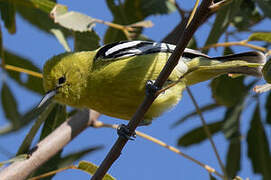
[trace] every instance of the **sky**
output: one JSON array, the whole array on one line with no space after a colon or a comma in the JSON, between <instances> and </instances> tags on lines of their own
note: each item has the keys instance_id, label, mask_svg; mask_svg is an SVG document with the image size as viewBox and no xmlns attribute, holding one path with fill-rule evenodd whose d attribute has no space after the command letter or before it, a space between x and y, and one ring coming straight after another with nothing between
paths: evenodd
<instances>
[{"instance_id":1,"label":"sky","mask_svg":"<svg viewBox=\"0 0 271 180\"><path fill-rule=\"evenodd\" d=\"M120 157L113 165L109 171L109 173L118 179L139 179L143 180L156 179L210 179L207 171L190 161L168 150L142 138L137 137L135 141L129 141L125 147ZM4 47L26 57L31 57L35 65L41 68L48 58L65 51L54 37L42 32L17 15L17 34L11 35L2 27L3 35ZM181 102L174 108L155 120L150 126L143 127L139 127L138 130L148 134L165 142L170 145L176 146L179 137L192 129L202 125L198 117L192 119L173 129L169 127L181 117L196 109L185 91ZM98 129L89 128L82 133L66 146L63 153L64 155L87 148L92 146L103 145L103 149L95 152L81 158L99 165L118 137L115 130L102 128ZM112 21L112 16L104 1L94 1L78 0L68 1L60 0L59 3L69 6L69 10L81 12L93 17L107 21ZM169 15L159 16L153 16L146 18L154 23L154 27L144 30L144 34L154 40L159 41L171 31L179 21L179 13L175 12ZM17 99L18 105L20 112L24 112L38 104L42 97L22 88L6 76L4 71L0 70L0 80L8 82ZM204 142L187 148L180 148L181 151L210 166L221 172L217 161L209 141ZM6 135L0 137L0 145L10 153L0 151L0 161L7 160L10 156L15 154L19 146L29 130L32 123L18 132ZM212 102L211 90L208 86L209 82L205 82L194 86L191 89L199 105L203 105ZM242 143L242 168L238 175L244 178L248 177L255 180L260 179L260 176L253 174L251 164L247 158L245 137ZM54 176L54 180L58 180L65 179L69 180L82 179L89 179L89 175L83 172L76 170L68 170ZM222 132L214 135L214 141L216 145L223 162L225 162L228 144ZM210 28L208 25L204 25L197 31L196 36L199 46L203 45ZM246 132L249 126L250 117L255 104L251 104L242 118L242 133ZM222 119L223 109L218 110L205 114L205 118L208 123ZM125 121L105 116L103 116L99 119L107 123L127 123ZM94 29L99 35L103 36L107 27L98 23ZM193 6L192 1L188 0L179 1L180 5L187 9ZM7 124L1 106L0 109L0 127ZM256 28L263 29L271 24L270 21L265 21ZM221 48L216 51L212 50L209 55L221 55ZM241 38L246 39L248 34L242 33ZM243 51L248 49L242 48L234 48L237 50ZM73 41L69 40L70 46Z\"/></svg>"}]
</instances>

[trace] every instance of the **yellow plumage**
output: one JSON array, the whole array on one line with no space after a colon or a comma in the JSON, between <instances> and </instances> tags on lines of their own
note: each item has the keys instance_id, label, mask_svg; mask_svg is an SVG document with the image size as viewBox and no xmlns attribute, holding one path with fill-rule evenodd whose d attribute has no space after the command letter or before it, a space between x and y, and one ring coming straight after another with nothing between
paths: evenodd
<instances>
[{"instance_id":1,"label":"yellow plumage","mask_svg":"<svg viewBox=\"0 0 271 180\"><path fill-rule=\"evenodd\" d=\"M62 54L54 57L47 62L44 67L44 86L45 90L50 92L55 91L55 100L61 103L80 108L90 108L106 115L129 120L135 112L145 95L145 85L148 80L155 80L164 66L171 53L169 52L159 52L142 54L129 56L126 52L120 57L113 58L101 57L96 58L99 54L99 50L91 51ZM190 59L188 58L181 59L179 64L172 72L166 84L169 84L178 81L181 76L185 75L179 83L159 95L145 115L145 119L150 120L160 115L165 111L176 104L181 98L183 89L188 85L190 85L207 80L218 75L228 73L240 73L256 75L259 73L259 68L262 64L263 58L259 52L259 62L252 60L247 61L243 58L231 59L227 61L212 59L202 56ZM115 49L107 48L112 51L107 51L104 53L113 54L119 51Z\"/></svg>"}]
</instances>

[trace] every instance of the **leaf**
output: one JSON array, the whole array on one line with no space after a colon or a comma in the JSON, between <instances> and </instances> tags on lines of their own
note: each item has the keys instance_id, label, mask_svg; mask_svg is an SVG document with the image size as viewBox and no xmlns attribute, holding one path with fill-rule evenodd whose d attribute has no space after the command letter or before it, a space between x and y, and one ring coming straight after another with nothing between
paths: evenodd
<instances>
[{"instance_id":1,"label":"leaf","mask_svg":"<svg viewBox=\"0 0 271 180\"><path fill-rule=\"evenodd\" d=\"M178 146L182 146L186 147L195 144L197 144L203 141L207 138L207 136L206 134L203 126L193 129L178 139ZM218 132L222 129L223 121L219 121L217 122L211 123L207 125L209 129L209 130L212 135Z\"/></svg>"},{"instance_id":2,"label":"leaf","mask_svg":"<svg viewBox=\"0 0 271 180\"><path fill-rule=\"evenodd\" d=\"M192 116L196 116L198 115L197 111L193 111L195 112L188 113L188 114L184 116L173 124L171 126L172 128L179 125L185 121L189 118L194 117ZM213 110L217 108L221 107L221 106L215 103L210 103L212 104L203 105L205 106L200 107L200 111L203 113L204 112Z\"/></svg>"},{"instance_id":3,"label":"leaf","mask_svg":"<svg viewBox=\"0 0 271 180\"><path fill-rule=\"evenodd\" d=\"M262 41L266 42L271 43L271 32L258 32L251 34L248 39L248 41Z\"/></svg>"},{"instance_id":4,"label":"leaf","mask_svg":"<svg viewBox=\"0 0 271 180\"><path fill-rule=\"evenodd\" d=\"M15 8L13 3L7 2L0 2L0 5L1 17L4 22L4 24L10 34L14 34L16 31L15 13Z\"/></svg>"},{"instance_id":5,"label":"leaf","mask_svg":"<svg viewBox=\"0 0 271 180\"><path fill-rule=\"evenodd\" d=\"M29 156L28 154L21 154L17 156L5 161L0 162L0 166L1 168L4 164L16 162L25 160L30 157Z\"/></svg>"},{"instance_id":6,"label":"leaf","mask_svg":"<svg viewBox=\"0 0 271 180\"><path fill-rule=\"evenodd\" d=\"M98 35L97 35L95 31L92 31L88 32L75 32L74 41L74 51L88 51L95 50L99 47L99 43L100 39Z\"/></svg>"},{"instance_id":7,"label":"leaf","mask_svg":"<svg viewBox=\"0 0 271 180\"><path fill-rule=\"evenodd\" d=\"M233 19L233 25L240 31L244 30L248 30L251 27L257 23L259 23L263 18L260 14L258 9L255 4L252 0L243 0L241 6L242 8L238 11L236 15Z\"/></svg>"},{"instance_id":8,"label":"leaf","mask_svg":"<svg viewBox=\"0 0 271 180\"><path fill-rule=\"evenodd\" d=\"M269 94L266 99L265 110L266 108L266 122L269 124L271 124L271 92L269 92Z\"/></svg>"},{"instance_id":9,"label":"leaf","mask_svg":"<svg viewBox=\"0 0 271 180\"><path fill-rule=\"evenodd\" d=\"M124 25L128 25L143 21L145 18L151 15L164 14L168 14L176 10L175 5L169 0L136 0L130 1L132 0L126 0L122 3L117 4L117 2L113 0L107 0L107 5L111 12L114 18L113 17L113 22L119 24ZM104 38L104 43L106 44L123 40L127 40L127 38L123 33L122 31L109 27L106 32ZM143 28L139 28L137 32L133 35L132 39L137 39L140 34L141 34Z\"/></svg>"},{"instance_id":10,"label":"leaf","mask_svg":"<svg viewBox=\"0 0 271 180\"><path fill-rule=\"evenodd\" d=\"M62 123L66 120L66 108L64 105L56 104L53 109L50 113L46 119L40 136L40 140L44 139L47 135L48 135ZM34 175L35 176L49 172L54 170L57 169L58 165L61 161L61 156L62 150L55 155L35 172ZM50 176L43 179L50 179L54 176Z\"/></svg>"},{"instance_id":11,"label":"leaf","mask_svg":"<svg viewBox=\"0 0 271 180\"><path fill-rule=\"evenodd\" d=\"M236 14L237 13L239 12L240 8L240 6L243 0L235 0L230 3L226 5L219 10L216 15L215 21L209 34L204 46L217 43L222 34L226 31L230 23ZM209 50L205 50L204 53L207 53L208 51Z\"/></svg>"},{"instance_id":12,"label":"leaf","mask_svg":"<svg viewBox=\"0 0 271 180\"><path fill-rule=\"evenodd\" d=\"M90 162L84 161L80 161L78 165L78 169L79 169L88 173L92 175L95 173L98 167L94 164ZM116 179L111 176L112 175L106 174L103 179L104 180L114 180Z\"/></svg>"},{"instance_id":13,"label":"leaf","mask_svg":"<svg viewBox=\"0 0 271 180\"><path fill-rule=\"evenodd\" d=\"M65 36L70 35L70 32L66 29L57 24L54 23L53 19L50 18L49 14L56 4L55 2L48 0L15 0L17 1L13 1L16 5L16 9L19 14L26 20L34 26L45 32L50 33L51 28L52 29L59 29L63 32Z\"/></svg>"},{"instance_id":14,"label":"leaf","mask_svg":"<svg viewBox=\"0 0 271 180\"><path fill-rule=\"evenodd\" d=\"M48 135L61 124L66 120L66 106L58 104L57 103L49 114L46 119L40 136L40 140L44 139L47 135Z\"/></svg>"},{"instance_id":15,"label":"leaf","mask_svg":"<svg viewBox=\"0 0 271 180\"><path fill-rule=\"evenodd\" d=\"M56 104L52 103L47 105L45 105L40 108L35 108L31 111L25 115L25 118L33 119L40 115L33 125L24 139L17 152L17 154L20 154L29 152L31 144L34 138L40 127L45 120L51 112L55 105Z\"/></svg>"},{"instance_id":16,"label":"leaf","mask_svg":"<svg viewBox=\"0 0 271 180\"><path fill-rule=\"evenodd\" d=\"M262 70L263 76L265 80L267 83L271 83L271 59L269 59L265 64Z\"/></svg>"},{"instance_id":17,"label":"leaf","mask_svg":"<svg viewBox=\"0 0 271 180\"><path fill-rule=\"evenodd\" d=\"M27 80L25 81L21 79L21 74L23 73L12 71L7 71L9 76L17 82L17 83L26 88L37 93L41 94L45 91L43 91L42 79L40 78L28 75L27 76ZM22 68L30 70L37 72L41 72L40 69L35 66L31 61L27 59L17 55L11 52L7 51L4 52L5 58L5 63L11 65Z\"/></svg>"},{"instance_id":18,"label":"leaf","mask_svg":"<svg viewBox=\"0 0 271 180\"><path fill-rule=\"evenodd\" d=\"M56 5L53 9L50 14L51 18L53 18L55 23L57 23L66 28L70 30L75 31L83 32L92 31L92 29L95 25L95 19L91 17L81 13L73 11L65 11L63 7L63 5Z\"/></svg>"},{"instance_id":19,"label":"leaf","mask_svg":"<svg viewBox=\"0 0 271 180\"><path fill-rule=\"evenodd\" d=\"M236 78L231 78L227 75L222 75L212 80L210 86L211 86L212 94L213 97L218 104L224 105L228 107L231 107L237 104L240 100L244 98L244 97L247 93L247 88L244 84L244 76L243 76Z\"/></svg>"},{"instance_id":20,"label":"leaf","mask_svg":"<svg viewBox=\"0 0 271 180\"><path fill-rule=\"evenodd\" d=\"M17 103L15 98L10 89L6 83L3 83L1 93L2 105L5 116L8 119L10 123L10 127L13 129L15 129L19 127L20 125L20 120L19 122L20 117L20 113L18 111Z\"/></svg>"},{"instance_id":21,"label":"leaf","mask_svg":"<svg viewBox=\"0 0 271 180\"><path fill-rule=\"evenodd\" d=\"M264 127L261 120L260 109L259 105L258 103L255 109L250 125L250 128L247 135L248 152L248 156L250 159L252 163L253 171L256 173L262 174L264 180L268 180L271 179L271 168L270 153L269 146Z\"/></svg>"},{"instance_id":22,"label":"leaf","mask_svg":"<svg viewBox=\"0 0 271 180\"><path fill-rule=\"evenodd\" d=\"M102 146L96 146L94 147L86 148L86 149L76 152L69 154L61 158L59 165L58 163L58 168L66 167L67 166L73 163L77 160L88 154L96 151L102 149Z\"/></svg>"},{"instance_id":23,"label":"leaf","mask_svg":"<svg viewBox=\"0 0 271 180\"><path fill-rule=\"evenodd\" d=\"M235 138L240 136L239 127L240 120L241 114L244 108L244 101L240 101L237 105L233 106L234 107L227 108L226 112L224 116L224 122L222 130L226 138L230 139Z\"/></svg>"},{"instance_id":24,"label":"leaf","mask_svg":"<svg viewBox=\"0 0 271 180\"><path fill-rule=\"evenodd\" d=\"M267 17L271 18L271 11L270 13L271 5L271 0L254 0L258 5L263 12L265 16L269 16Z\"/></svg>"},{"instance_id":25,"label":"leaf","mask_svg":"<svg viewBox=\"0 0 271 180\"><path fill-rule=\"evenodd\" d=\"M62 31L58 29L51 29L50 31L53 33L59 42L64 48L67 52L71 52L71 50Z\"/></svg>"},{"instance_id":26,"label":"leaf","mask_svg":"<svg viewBox=\"0 0 271 180\"><path fill-rule=\"evenodd\" d=\"M137 0L139 1L134 3L140 3L140 9L145 17L152 15L164 14L168 14L175 11L176 10L176 6L171 2L173 1L167 0Z\"/></svg>"},{"instance_id":27,"label":"leaf","mask_svg":"<svg viewBox=\"0 0 271 180\"><path fill-rule=\"evenodd\" d=\"M14 1L11 1L17 5L23 6L25 8L33 8L38 9L46 13L50 13L53 8L56 4L54 1L50 0L18 0Z\"/></svg>"},{"instance_id":28,"label":"leaf","mask_svg":"<svg viewBox=\"0 0 271 180\"><path fill-rule=\"evenodd\" d=\"M232 179L236 176L238 172L241 168L241 144L240 139L241 138L231 139L227 154L226 159L226 168L227 174L230 179Z\"/></svg>"}]
</instances>

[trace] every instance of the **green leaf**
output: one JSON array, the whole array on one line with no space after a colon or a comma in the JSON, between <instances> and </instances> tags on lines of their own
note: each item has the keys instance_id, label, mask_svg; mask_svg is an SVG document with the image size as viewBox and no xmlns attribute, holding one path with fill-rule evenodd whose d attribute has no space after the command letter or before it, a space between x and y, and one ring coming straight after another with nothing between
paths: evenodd
<instances>
[{"instance_id":1,"label":"green leaf","mask_svg":"<svg viewBox=\"0 0 271 180\"><path fill-rule=\"evenodd\" d=\"M215 21L209 34L204 46L217 43L222 34L226 31L230 23L236 14L237 13L239 12L241 3L244 1L242 0L235 0L221 8L221 9L217 12ZM208 51L209 50L205 50L204 53L207 53Z\"/></svg>"},{"instance_id":2,"label":"green leaf","mask_svg":"<svg viewBox=\"0 0 271 180\"><path fill-rule=\"evenodd\" d=\"M24 139L18 150L17 154L21 154L24 153L29 152L31 144L38 130L42 124L49 115L55 106L55 103L52 103L47 105L40 107L42 108L36 108L32 109L29 113L26 113L25 118L26 119L33 119L40 115L33 125L29 131L27 135Z\"/></svg>"},{"instance_id":3,"label":"green leaf","mask_svg":"<svg viewBox=\"0 0 271 180\"><path fill-rule=\"evenodd\" d=\"M193 129L178 139L178 146L182 146L186 147L195 144L197 144L207 139L207 135L206 134L203 126ZM207 125L212 135L218 132L222 129L223 121L219 121L217 122L211 123Z\"/></svg>"},{"instance_id":4,"label":"green leaf","mask_svg":"<svg viewBox=\"0 0 271 180\"><path fill-rule=\"evenodd\" d=\"M15 8L13 3L10 3L9 1L7 2L0 2L0 5L1 17L4 22L5 27L7 28L8 32L12 34L16 32L16 28L15 15Z\"/></svg>"},{"instance_id":5,"label":"green leaf","mask_svg":"<svg viewBox=\"0 0 271 180\"><path fill-rule=\"evenodd\" d=\"M233 179L237 174L241 167L241 144L240 139L241 138L231 139L227 154L226 163L226 168L227 174L230 179Z\"/></svg>"},{"instance_id":6,"label":"green leaf","mask_svg":"<svg viewBox=\"0 0 271 180\"><path fill-rule=\"evenodd\" d=\"M271 18L271 13L270 8L271 10L271 0L254 0L258 5L263 12L265 16L269 16L267 17Z\"/></svg>"},{"instance_id":7,"label":"green leaf","mask_svg":"<svg viewBox=\"0 0 271 180\"><path fill-rule=\"evenodd\" d=\"M16 162L25 160L30 157L29 156L28 154L21 154L17 156L5 161L0 162L0 166L1 168L4 164Z\"/></svg>"},{"instance_id":8,"label":"green leaf","mask_svg":"<svg viewBox=\"0 0 271 180\"><path fill-rule=\"evenodd\" d=\"M92 31L92 29L95 25L95 19L91 17L81 13L73 11L65 11L63 7L63 5L56 5L50 14L52 18L53 18L55 23L59 24L67 29L74 31L85 32Z\"/></svg>"},{"instance_id":9,"label":"green leaf","mask_svg":"<svg viewBox=\"0 0 271 180\"><path fill-rule=\"evenodd\" d=\"M49 14L55 6L56 4L55 2L48 0L16 0L15 3L17 12L26 20L34 26L45 32L50 33L51 28L52 29L59 29L63 32L65 36L70 34L70 32L66 29L57 24L55 24L52 18L50 18Z\"/></svg>"},{"instance_id":10,"label":"green leaf","mask_svg":"<svg viewBox=\"0 0 271 180\"><path fill-rule=\"evenodd\" d=\"M247 93L247 88L244 84L244 76L239 77L235 78L232 78L227 75L222 75L212 80L210 85L211 87L213 97L218 104L224 105L228 107L231 107L237 104L240 100L244 98L244 97Z\"/></svg>"},{"instance_id":11,"label":"green leaf","mask_svg":"<svg viewBox=\"0 0 271 180\"><path fill-rule=\"evenodd\" d=\"M58 163L58 168L66 167L67 166L72 164L77 160L88 154L96 151L102 149L102 146L94 146L96 147L91 147L80 151L69 154L61 158L59 165Z\"/></svg>"},{"instance_id":12,"label":"green leaf","mask_svg":"<svg viewBox=\"0 0 271 180\"><path fill-rule=\"evenodd\" d=\"M27 80L25 81L21 79L21 74L23 73L12 71L7 71L9 76L17 82L17 83L30 90L40 94L43 94L44 91L43 90L42 79L40 78L28 75L25 76L27 76ZM8 51L6 51L4 52L5 58L5 63L11 65L29 70L31 70L37 72L41 72L39 68L38 68L29 60L13 53Z\"/></svg>"},{"instance_id":13,"label":"green leaf","mask_svg":"<svg viewBox=\"0 0 271 180\"><path fill-rule=\"evenodd\" d=\"M269 124L271 124L271 92L269 92L269 94L266 99L265 110L266 108L266 122Z\"/></svg>"},{"instance_id":14,"label":"green leaf","mask_svg":"<svg viewBox=\"0 0 271 180\"><path fill-rule=\"evenodd\" d=\"M189 113L181 118L173 124L171 126L172 128L177 126L179 125L188 119L194 116L197 116L198 115L197 111L195 111L190 113ZM200 107L200 111L203 113L204 112L210 111L215 109L221 107L220 105L215 103L210 103L212 104L203 105L205 106Z\"/></svg>"},{"instance_id":15,"label":"green leaf","mask_svg":"<svg viewBox=\"0 0 271 180\"><path fill-rule=\"evenodd\" d=\"M19 122L20 116L20 112L19 114L18 109L16 99L15 99L13 94L10 89L6 83L3 83L1 93L2 105L5 116L10 122L12 128L18 128L20 125L20 120Z\"/></svg>"},{"instance_id":16,"label":"green leaf","mask_svg":"<svg viewBox=\"0 0 271 180\"><path fill-rule=\"evenodd\" d=\"M251 34L248 39L250 41L264 41L270 43L271 43L271 32L258 32Z\"/></svg>"},{"instance_id":17,"label":"green leaf","mask_svg":"<svg viewBox=\"0 0 271 180\"><path fill-rule=\"evenodd\" d=\"M151 15L155 15L168 14L175 11L176 10L176 6L174 5L172 1L168 0L139 0L136 2L135 3L139 2L140 4L140 10L141 10L143 15L146 17Z\"/></svg>"},{"instance_id":18,"label":"green leaf","mask_svg":"<svg viewBox=\"0 0 271 180\"><path fill-rule=\"evenodd\" d=\"M79 169L88 173L92 175L95 173L98 167L94 164L90 162L84 161L80 161L78 165L78 169ZM115 178L108 174L106 174L103 179L104 180L115 180Z\"/></svg>"},{"instance_id":19,"label":"green leaf","mask_svg":"<svg viewBox=\"0 0 271 180\"><path fill-rule=\"evenodd\" d=\"M244 101L240 101L237 105L233 106L234 107L227 108L226 112L224 116L224 122L223 127L222 129L224 134L226 138L230 139L238 137L240 137L239 126L241 114L244 108Z\"/></svg>"},{"instance_id":20,"label":"green leaf","mask_svg":"<svg viewBox=\"0 0 271 180\"><path fill-rule=\"evenodd\" d=\"M262 70L263 76L266 82L270 84L271 84L271 59L269 59L265 64Z\"/></svg>"},{"instance_id":21,"label":"green leaf","mask_svg":"<svg viewBox=\"0 0 271 180\"><path fill-rule=\"evenodd\" d=\"M58 104L56 104L53 109L50 113L45 121L40 137L40 140L44 139L47 136L62 123L66 120L66 106ZM58 168L58 165L61 161L61 155L62 151L61 151L55 155L35 172L34 175L35 176L48 172L55 170ZM47 180L52 178L54 176L49 176L51 177L43 178Z\"/></svg>"},{"instance_id":22,"label":"green leaf","mask_svg":"<svg viewBox=\"0 0 271 180\"><path fill-rule=\"evenodd\" d=\"M53 33L59 42L64 48L67 52L71 52L71 50L62 31L59 29L53 29L49 30L52 32L52 35Z\"/></svg>"},{"instance_id":23,"label":"green leaf","mask_svg":"<svg viewBox=\"0 0 271 180\"><path fill-rule=\"evenodd\" d=\"M136 23L142 21L147 17L151 15L163 14L167 14L172 12L176 10L175 5L172 4L172 1L168 0L136 0L130 1L132 0L126 0L122 3L117 4L117 2L113 0L107 0L107 5L108 7L111 11L114 18L112 22L123 25L128 25ZM106 44L123 40L127 40L127 38L123 33L122 31L109 27L107 31L106 32L104 39L104 43ZM133 37L133 39L137 39L141 33L143 28L139 28L138 30Z\"/></svg>"},{"instance_id":24,"label":"green leaf","mask_svg":"<svg viewBox=\"0 0 271 180\"><path fill-rule=\"evenodd\" d=\"M256 24L260 22L263 18L260 14L258 9L255 4L252 0L246 0L242 2L241 6L240 11L238 11L236 15L233 19L233 24L239 31L246 30Z\"/></svg>"},{"instance_id":25,"label":"green leaf","mask_svg":"<svg viewBox=\"0 0 271 180\"><path fill-rule=\"evenodd\" d=\"M99 47L99 43L100 39L96 32L95 31L91 31L89 32L75 32L74 43L74 51L88 51L95 50Z\"/></svg>"},{"instance_id":26,"label":"green leaf","mask_svg":"<svg viewBox=\"0 0 271 180\"><path fill-rule=\"evenodd\" d=\"M271 168L270 153L269 146L264 127L262 123L259 104L258 103L255 109L250 125L250 128L247 135L248 152L248 156L252 163L254 173L258 173L262 174L264 180L270 180L271 178Z\"/></svg>"},{"instance_id":27,"label":"green leaf","mask_svg":"<svg viewBox=\"0 0 271 180\"><path fill-rule=\"evenodd\" d=\"M52 110L49 114L45 121L40 137L40 140L44 139L47 136L55 129L66 120L67 115L66 112L66 106L64 105L56 104Z\"/></svg>"},{"instance_id":28,"label":"green leaf","mask_svg":"<svg viewBox=\"0 0 271 180\"><path fill-rule=\"evenodd\" d=\"M208 179L212 180L216 180L216 178L210 173L209 172L209 176L210 178Z\"/></svg>"}]
</instances>

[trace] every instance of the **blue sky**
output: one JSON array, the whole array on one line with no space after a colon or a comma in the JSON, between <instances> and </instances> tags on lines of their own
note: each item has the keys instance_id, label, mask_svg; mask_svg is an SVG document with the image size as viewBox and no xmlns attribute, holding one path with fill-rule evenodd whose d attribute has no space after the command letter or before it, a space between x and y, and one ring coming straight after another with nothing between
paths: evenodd
<instances>
[{"instance_id":1,"label":"blue sky","mask_svg":"<svg viewBox=\"0 0 271 180\"><path fill-rule=\"evenodd\" d=\"M170 151L139 137L134 141L130 141L125 147L121 156L110 169L109 173L118 179L140 179L144 180L155 179L208 179L209 175L205 170L192 162ZM54 55L64 52L64 50L54 37L44 33L35 28L24 20L19 16L17 16L17 33L13 35L8 34L6 30L2 27L5 48L9 49L19 54L32 59L35 65L41 68L47 59ZM201 126L200 118L193 118L174 129L170 129L170 125L176 121L180 117L195 109L191 101L186 92L184 92L182 101L177 106L154 121L151 126L143 127L137 129L164 141L170 145L176 146L178 137L196 127ZM64 148L64 154L70 153L76 151L92 146L99 145L104 145L103 149L84 157L83 159L99 165L117 138L116 130L108 129L97 129L89 128L77 137L69 144ZM58 3L66 5L72 10L81 12L93 17L107 21L111 21L112 17L104 1L97 1L93 2L80 0L66 1L63 0ZM154 40L159 41L172 30L179 21L179 14L175 12L171 14L163 16L153 16L148 18L156 25L152 28L144 30L144 34ZM8 81L18 101L19 111L24 112L35 105L40 101L41 97L22 88L6 76L4 71L0 70L0 77L1 81ZM209 142L205 141L203 143L186 148L179 149L200 161L213 167L221 173L219 166ZM0 137L0 146L8 150L10 153L15 154L23 139L31 126L31 124L25 128L13 134ZM211 92L207 81L191 88L199 105L203 105L212 102ZM246 143L244 137L242 145L242 169L238 175L244 178L248 177L251 179L260 179L260 176L253 174L250 161L246 158ZM88 179L89 175L83 172L76 170L68 170L58 174L54 178L55 180L66 179ZM219 133L213 138L224 163L228 144L224 137L223 133ZM199 46L202 46L205 41L210 28L208 25L204 25L197 31L196 36ZM247 131L252 111L255 104L251 104L242 118L242 134ZM221 119L224 111L223 108L205 115L207 122L217 121ZM107 123L125 123L125 121L105 116L101 116L101 120ZM95 29L98 34L103 36L107 26L97 24ZM189 9L193 4L187 0L185 1L178 1L185 9ZM1 106L0 111L0 126L6 125L6 121ZM257 26L258 29L266 29L266 25L270 27L270 21L266 21ZM0 161L6 160L9 157L4 153L0 153ZM210 55L221 55L221 49L217 51L211 50ZM242 32L241 39L246 39L248 34ZM234 48L237 50L243 51L248 49L242 48Z\"/></svg>"}]
</instances>

